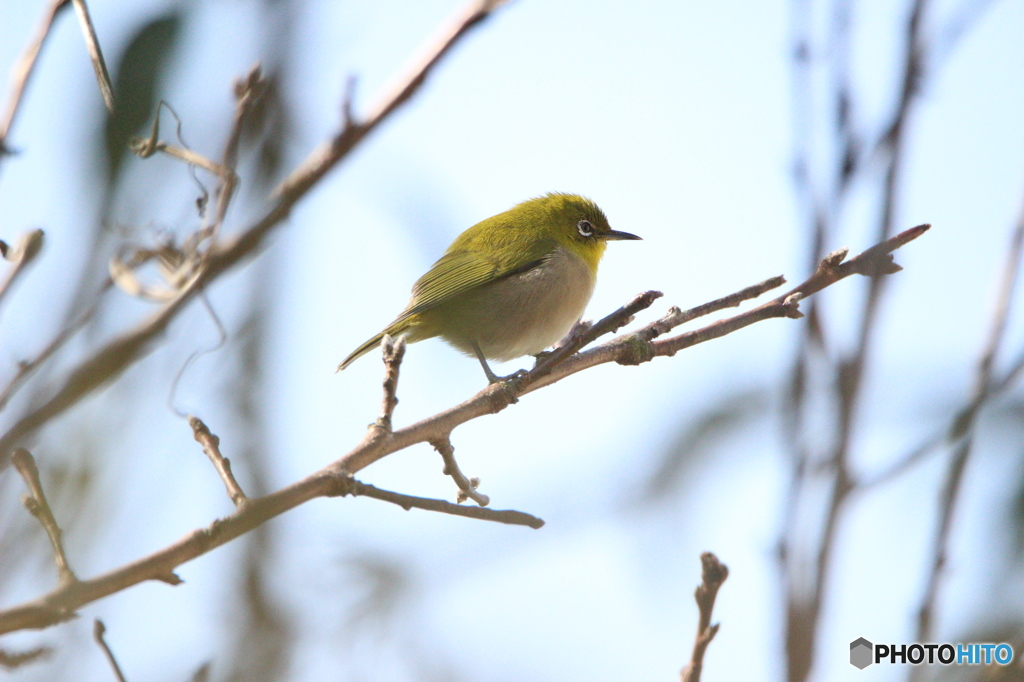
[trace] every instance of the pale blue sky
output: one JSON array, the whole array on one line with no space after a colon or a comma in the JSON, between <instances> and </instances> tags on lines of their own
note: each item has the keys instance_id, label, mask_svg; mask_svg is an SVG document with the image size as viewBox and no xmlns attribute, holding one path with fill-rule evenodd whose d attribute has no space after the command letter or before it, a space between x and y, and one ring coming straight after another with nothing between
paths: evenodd
<instances>
[{"instance_id":1,"label":"pale blue sky","mask_svg":"<svg viewBox=\"0 0 1024 682\"><path fill-rule=\"evenodd\" d=\"M790 2L607 2L516 0L460 43L418 95L312 192L272 240L275 305L268 395L275 487L291 482L341 455L359 439L379 407L380 364L372 355L335 376L337 362L403 308L411 284L461 230L528 197L555 190L584 193L602 205L614 226L645 238L609 248L587 316L599 317L649 287L666 292L651 316L671 305L690 307L782 272L794 281L805 275L807 244L791 179ZM776 414L728 439L685 485L685 494L656 512L622 512L678 428L711 403L750 386L771 392L774 411L800 323L774 320L640 368L596 368L455 431L453 440L463 471L480 478L495 507L535 512L549 524L538 532L398 509L368 500L317 500L273 522L279 543L276 595L303 615L304 640L294 679L425 679L401 661L407 646L476 680L672 680L688 655L697 618L692 599L702 550L713 550L733 570L715 609L723 628L707 654L705 679L780 680L782 616L773 551L786 472ZM859 472L879 467L942 423L942 412L965 395L989 314L996 271L1024 191L1024 2L1000 0L944 60L912 114L899 228L931 221L934 231L896 255L906 270L892 280L852 461ZM24 152L0 169L0 239L39 225L47 230L47 252L2 311L0 361L10 362L36 348L38 312L51 304L89 219L90 164L79 147L101 121L100 101L70 12L49 43L11 142ZM937 461L850 504L822 628L816 680L903 680L897 666L855 671L846 658L852 638L910 641L943 463ZM82 572L89 576L155 549L229 511L229 503L183 424L164 408L165 385L184 356L217 336L199 310L170 330L174 351L159 349L138 372L163 384L119 442L128 475L160 482L152 490L113 486L114 528ZM459 2L389 0L371 3L309 2L300 11L291 91L298 127L289 149L294 163L338 125L345 78L359 75L356 111L362 111ZM184 679L203 659L216 659L230 630L230 563L241 549L232 545L181 568L185 586L145 585L88 607L73 628L79 645L60 654L102 679L104 662L87 641L92 616L103 617L130 679ZM230 117L229 83L256 61L260 16L250 3L232 0L194 7L166 95L183 119L189 144L216 153ZM939 616L939 639L953 638L998 602L1021 607L1021 594L980 595L972 587L998 565L977 560L976 550L990 545L994 504L1018 481L1012 440L996 435L983 441L969 484ZM362 552L398 559L414 574L413 597L383 641L342 649L335 636L353 598L338 561ZM854 5L853 73L859 126L871 135L893 103L895 47L904 4L875 0ZM484 384L479 367L437 340L410 347L403 368L396 424L409 423L464 400ZM190 224L194 189L180 166L156 159L132 165L136 185L161 181L164 191L118 205L114 221L183 230ZM361 478L387 489L451 499L454 488L433 451L419 446L373 465ZM96 25L112 60L139 23L166 3L92 1ZM0 65L11 65L38 19L40 4L6 1L0 11ZM856 187L833 247L869 247L876 207L866 187ZM182 386L181 400L202 415L220 410L204 379L220 376L215 354L200 361ZM847 343L861 282L846 281L826 293L840 346ZM210 293L230 319L241 279L227 278ZM117 409L113 390L70 415L69 422ZM927 21L941 27L959 4L940 1ZM253 204L233 206L229 230L260 210ZM10 640L27 644L57 637L53 631Z\"/></svg>"}]
</instances>

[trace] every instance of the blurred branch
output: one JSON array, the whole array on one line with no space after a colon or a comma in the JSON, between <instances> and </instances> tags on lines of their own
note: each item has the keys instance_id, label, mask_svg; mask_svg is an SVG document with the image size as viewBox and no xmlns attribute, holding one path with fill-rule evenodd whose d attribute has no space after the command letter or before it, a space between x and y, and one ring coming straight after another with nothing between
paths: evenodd
<instances>
[{"instance_id":1,"label":"blurred branch","mask_svg":"<svg viewBox=\"0 0 1024 682\"><path fill-rule=\"evenodd\" d=\"M12 462L28 487L31 494L22 498L26 508L42 525L51 543L60 582L64 584L74 584L77 580L68 563L62 542L62 533L55 519L42 488L38 468L33 457L29 451L19 447L12 455Z\"/></svg>"},{"instance_id":2,"label":"blurred branch","mask_svg":"<svg viewBox=\"0 0 1024 682\"><path fill-rule=\"evenodd\" d=\"M352 474L384 456L421 442L447 442L453 429L469 420L503 410L518 396L593 366L613 361L633 365L660 355L674 355L676 350L719 337L763 319L799 316L799 300L849 275L897 271L889 253L928 229L920 225L876 246L849 261L841 262L846 250L830 254L808 280L787 293L755 309L711 324L703 329L658 341L648 341L629 333L595 348L569 357L555 366L547 365L547 373L526 372L509 381L489 385L466 402L390 434L371 427L360 443L346 455L294 484L264 496L252 498L233 513L159 551L93 579L65 585L38 599L0 612L0 634L27 628L39 628L54 624L83 605L147 580L178 581L173 569L255 528L264 522L314 498L354 494L363 494L418 507L489 520L503 520L494 515L509 515L532 527L539 521L518 512L498 512L483 508L465 508L440 501L402 496L353 483ZM595 329L611 330L624 319L623 311L636 311L652 304L658 292L648 292L594 325ZM775 314L756 313L762 309L777 310Z\"/></svg>"},{"instance_id":3,"label":"blurred branch","mask_svg":"<svg viewBox=\"0 0 1024 682\"><path fill-rule=\"evenodd\" d=\"M7 139L14 122L26 88L35 66L42 47L58 14L69 5L70 0L53 0L48 7L33 39L19 60L12 69L11 76L11 90L4 118L0 122L0 161L7 155L13 153L8 144Z\"/></svg>"},{"instance_id":4,"label":"blurred branch","mask_svg":"<svg viewBox=\"0 0 1024 682\"><path fill-rule=\"evenodd\" d=\"M956 444L947 469L946 478L940 496L939 520L931 558L931 564L922 601L918 612L917 641L930 641L939 587L946 561L953 518L956 510L965 469L973 447L974 428L981 408L991 397L994 389L1006 386L1008 382L993 380L993 366L1004 339L1024 244L1024 205L1011 238L987 341L978 360L973 395L970 403L957 414L949 428L948 440Z\"/></svg>"},{"instance_id":5,"label":"blurred branch","mask_svg":"<svg viewBox=\"0 0 1024 682\"><path fill-rule=\"evenodd\" d=\"M0 667L10 670L43 658L51 654L52 650L45 647L41 647L22 652L12 653L6 650L0 649Z\"/></svg>"},{"instance_id":6,"label":"blurred branch","mask_svg":"<svg viewBox=\"0 0 1024 682\"><path fill-rule=\"evenodd\" d=\"M248 499L237 482L232 471L230 461L221 454L219 447L220 439L210 431L206 424L198 417L189 415L188 420L193 432L195 440L201 444L204 452L211 461L224 484L230 498L236 507L241 507Z\"/></svg>"},{"instance_id":7,"label":"blurred branch","mask_svg":"<svg viewBox=\"0 0 1024 682\"><path fill-rule=\"evenodd\" d=\"M702 570L702 583L696 588L695 597L699 611L699 622L690 661L682 670L680 674L681 682L700 682L704 655L707 648L718 632L720 623L710 624L717 592L729 575L728 567L720 562L712 552L705 552L701 554Z\"/></svg>"},{"instance_id":8,"label":"blurred branch","mask_svg":"<svg viewBox=\"0 0 1024 682\"><path fill-rule=\"evenodd\" d=\"M104 636L106 630L105 626L99 618L94 620L93 637L102 650L110 665L118 682L125 682L125 678L110 648L105 641Z\"/></svg>"},{"instance_id":9,"label":"blurred branch","mask_svg":"<svg viewBox=\"0 0 1024 682\"><path fill-rule=\"evenodd\" d=\"M274 205L256 222L231 239L211 247L203 269L156 313L133 329L122 333L72 369L56 393L16 421L0 439L0 469L4 466L11 450L17 443L103 385L113 380L148 352L154 340L161 335L176 316L203 288L256 253L269 233L290 214L292 207L361 141L422 86L429 72L462 36L489 16L500 3L490 0L475 0L457 14L453 23L414 65L398 86L377 103L370 116L363 120L347 119L339 132L313 152L273 193Z\"/></svg>"},{"instance_id":10,"label":"blurred branch","mask_svg":"<svg viewBox=\"0 0 1024 682\"><path fill-rule=\"evenodd\" d=\"M95 315L103 296L113 284L112 280L108 278L96 294L94 300L82 314L58 333L44 349L33 359L19 362L17 371L0 392L0 410L4 409L12 396L36 369L43 364ZM3 468L3 457L0 453L0 469Z\"/></svg>"},{"instance_id":11,"label":"blurred branch","mask_svg":"<svg viewBox=\"0 0 1024 682\"><path fill-rule=\"evenodd\" d=\"M843 358L828 358L825 382L831 387L838 408L824 471L829 475L819 537L805 557L791 552L789 534L795 532L797 502L808 488L811 451L800 442L802 412L807 406L808 360L812 346L823 347L823 332L814 309L794 364L788 437L794 454L784 525L779 544L786 609L786 650L787 678L792 682L807 680L814 662L817 632L840 515L854 484L847 465L861 387L874 335L885 281L875 273L863 273L871 276L862 303L854 350ZM879 159L882 170L879 180L880 206L875 240L887 243L894 230L899 183L902 172L906 126L912 108L920 92L927 56L927 44L923 29L927 0L911 0L903 35L902 71L895 99L895 107L870 153ZM840 181L826 208L819 204L811 170L805 167L797 178L804 197L812 204L807 222L816 254L831 217L840 213L855 171L872 167L859 161L859 144L850 124L852 106L848 75L849 0L834 1L834 38L841 46L833 55L836 77L827 96L836 103L837 126L840 150L829 158L830 170ZM793 66L799 83L809 89L813 81L806 55L798 54ZM816 131L803 129L802 144L797 151L798 162L810 163L808 148ZM804 115L811 116L813 102L808 92L800 92ZM806 44L811 38L807 31L799 38Z\"/></svg>"},{"instance_id":12,"label":"blurred branch","mask_svg":"<svg viewBox=\"0 0 1024 682\"><path fill-rule=\"evenodd\" d=\"M42 249L44 233L41 229L36 229L24 234L19 241L18 245L12 249L5 243L0 240L0 256L13 264L2 284L0 284L0 302L4 298L17 278L34 259Z\"/></svg>"},{"instance_id":13,"label":"blurred branch","mask_svg":"<svg viewBox=\"0 0 1024 682\"><path fill-rule=\"evenodd\" d=\"M85 0L72 0L83 34L91 62L93 66L104 102L108 112L113 112L115 105L113 90L106 64L104 60L98 39Z\"/></svg>"}]
</instances>

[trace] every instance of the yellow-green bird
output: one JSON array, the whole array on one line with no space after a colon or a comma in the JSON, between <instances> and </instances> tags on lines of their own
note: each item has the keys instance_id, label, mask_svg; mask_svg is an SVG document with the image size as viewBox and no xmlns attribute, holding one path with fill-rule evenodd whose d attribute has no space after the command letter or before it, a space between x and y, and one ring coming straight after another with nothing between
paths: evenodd
<instances>
[{"instance_id":1,"label":"yellow-green bird","mask_svg":"<svg viewBox=\"0 0 1024 682\"><path fill-rule=\"evenodd\" d=\"M382 331L361 345L340 364L338 372L379 345L385 333L393 337L404 335L409 343L439 336L463 353L477 356L491 384L500 380L487 365L487 359L505 361L527 355L537 355L561 339L581 317L594 289L598 264L609 240L638 240L636 235L611 229L605 215L594 202L579 195L552 193L527 201L472 226L455 239L442 257L413 286L411 299L404 311Z\"/></svg>"}]
</instances>

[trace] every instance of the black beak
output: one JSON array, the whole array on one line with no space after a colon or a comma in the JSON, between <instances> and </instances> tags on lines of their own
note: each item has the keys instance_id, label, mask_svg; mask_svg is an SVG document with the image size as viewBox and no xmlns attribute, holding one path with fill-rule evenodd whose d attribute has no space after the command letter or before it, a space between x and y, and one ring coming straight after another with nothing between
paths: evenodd
<instances>
[{"instance_id":1,"label":"black beak","mask_svg":"<svg viewBox=\"0 0 1024 682\"><path fill-rule=\"evenodd\" d=\"M611 230L609 232L599 235L606 240L641 240L642 238L636 235L626 232Z\"/></svg>"}]
</instances>

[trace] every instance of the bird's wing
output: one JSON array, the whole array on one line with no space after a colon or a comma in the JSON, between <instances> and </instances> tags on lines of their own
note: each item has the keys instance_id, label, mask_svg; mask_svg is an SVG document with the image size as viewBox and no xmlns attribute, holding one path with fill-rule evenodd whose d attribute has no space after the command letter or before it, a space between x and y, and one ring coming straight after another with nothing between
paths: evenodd
<instances>
[{"instance_id":1,"label":"bird's wing","mask_svg":"<svg viewBox=\"0 0 1024 682\"><path fill-rule=\"evenodd\" d=\"M482 255L480 248L467 248L475 245L456 242L448 252L440 259L414 284L410 303L400 319L428 310L476 287L527 271L541 264L557 245L552 239L533 242L527 249L516 249L517 257L513 259ZM492 243L490 251L503 252Z\"/></svg>"}]
</instances>

